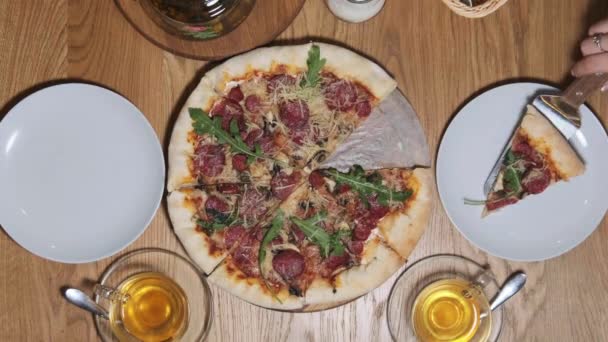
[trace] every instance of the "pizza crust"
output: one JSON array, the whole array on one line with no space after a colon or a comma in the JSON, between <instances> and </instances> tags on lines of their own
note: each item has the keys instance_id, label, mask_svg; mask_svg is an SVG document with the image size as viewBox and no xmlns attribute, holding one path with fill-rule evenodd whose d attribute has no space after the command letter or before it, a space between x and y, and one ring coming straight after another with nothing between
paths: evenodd
<instances>
[{"instance_id":1,"label":"pizza crust","mask_svg":"<svg viewBox=\"0 0 608 342\"><path fill-rule=\"evenodd\" d=\"M378 225L380 233L388 245L399 254L402 258L407 259L425 230L427 225L431 210L431 204L434 186L431 169L417 168L408 176L404 173L406 177L414 177L418 186L415 190L414 199L401 211L390 214L381 220Z\"/></svg>"},{"instance_id":2,"label":"pizza crust","mask_svg":"<svg viewBox=\"0 0 608 342\"><path fill-rule=\"evenodd\" d=\"M310 48L314 44L320 47L321 57L326 59L325 70L332 72L338 77L357 81L367 87L375 97L381 101L397 87L396 81L380 66L366 58L348 49L329 44L312 42L304 45L279 46L259 48L232 58L208 72L206 76L217 93L223 93L233 85L228 83L235 79L243 78L255 71L268 72L273 72L278 65L286 65L288 73L295 73L305 71L307 67L306 62Z\"/></svg>"},{"instance_id":3,"label":"pizza crust","mask_svg":"<svg viewBox=\"0 0 608 342\"><path fill-rule=\"evenodd\" d=\"M384 244L378 237L372 237L366 243L362 256L360 265L348 269L338 274L334 279L333 283L326 279L316 278L306 292L305 299L306 306L304 311L314 311L336 306L345 303L363 295L378 287L383 283L405 263L405 260L389 247Z\"/></svg>"},{"instance_id":4,"label":"pizza crust","mask_svg":"<svg viewBox=\"0 0 608 342\"><path fill-rule=\"evenodd\" d=\"M208 251L213 251L211 239L203 233L196 230L196 225L193 219L196 209L193 204L187 201L189 195L198 190L184 190L171 192L168 197L167 202L169 216L175 232L184 248L193 261L207 274L211 273L216 266L226 257L227 253L216 249L213 254Z\"/></svg>"},{"instance_id":5,"label":"pizza crust","mask_svg":"<svg viewBox=\"0 0 608 342\"><path fill-rule=\"evenodd\" d=\"M171 192L181 187L195 184L196 180L193 176L190 169L190 164L191 158L194 152L194 147L192 143L189 139L189 135L193 131L191 118L188 110L190 107L201 108L208 111L218 95L214 92L208 77L204 76L194 90L182 108L175 123L168 149L168 166L167 191Z\"/></svg>"},{"instance_id":6,"label":"pizza crust","mask_svg":"<svg viewBox=\"0 0 608 342\"><path fill-rule=\"evenodd\" d=\"M230 255L208 278L210 282L222 288L232 294L252 304L272 309L289 310L300 310L303 306L303 299L290 295L287 289L282 290L273 296L261 279L249 277L232 264Z\"/></svg>"},{"instance_id":7,"label":"pizza crust","mask_svg":"<svg viewBox=\"0 0 608 342\"><path fill-rule=\"evenodd\" d=\"M521 132L530 139L531 145L538 151L548 156L556 168L559 175L562 180L567 180L572 177L582 174L585 170L584 164L580 158L564 136L554 127L548 119L532 106L528 105L526 114L522 120L520 128Z\"/></svg>"}]
</instances>

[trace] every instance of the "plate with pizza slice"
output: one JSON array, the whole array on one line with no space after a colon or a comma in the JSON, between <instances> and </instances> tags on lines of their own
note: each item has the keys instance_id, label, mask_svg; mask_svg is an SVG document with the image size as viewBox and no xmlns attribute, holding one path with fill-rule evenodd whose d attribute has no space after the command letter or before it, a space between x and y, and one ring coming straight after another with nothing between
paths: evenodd
<instances>
[{"instance_id":1,"label":"plate with pizza slice","mask_svg":"<svg viewBox=\"0 0 608 342\"><path fill-rule=\"evenodd\" d=\"M335 307L359 297L379 286L403 265L426 227L429 217L433 187L432 175L428 167L418 167L428 156L428 148L418 121L406 100L396 89L396 83L379 65L345 48L323 43L311 43L302 45L261 48L230 59L205 74L186 102L176 121L170 142L168 160L168 210L174 230L188 254L208 276L211 283L253 304L277 310L294 311L314 311ZM394 139L396 152L387 153L390 162L372 164L368 147L376 145L378 150L386 151L386 145L378 143L378 122L398 113L383 114L379 109L383 100L397 96L398 108L411 110L396 127L413 118L412 137L403 141L386 130L385 139ZM394 155L410 149L412 141L422 142L414 155L423 161L410 163ZM364 129L366 123L375 130L368 144L346 144L350 138L366 139L359 129ZM341 146L355 158L336 158Z\"/></svg>"},{"instance_id":2,"label":"plate with pizza slice","mask_svg":"<svg viewBox=\"0 0 608 342\"><path fill-rule=\"evenodd\" d=\"M437 158L437 184L443 206L455 226L472 243L491 254L508 259L522 261L537 261L559 256L578 245L595 230L605 215L608 205L603 195L608 191L608 185L603 178L608 171L608 138L602 124L587 106L581 106L582 127L569 141L535 108L527 105L538 93L558 93L556 88L536 83L513 83L490 89L472 100L461 109L451 122L442 139ZM505 145L507 149L497 178L488 194L483 193L483 185Z\"/></svg>"}]
</instances>

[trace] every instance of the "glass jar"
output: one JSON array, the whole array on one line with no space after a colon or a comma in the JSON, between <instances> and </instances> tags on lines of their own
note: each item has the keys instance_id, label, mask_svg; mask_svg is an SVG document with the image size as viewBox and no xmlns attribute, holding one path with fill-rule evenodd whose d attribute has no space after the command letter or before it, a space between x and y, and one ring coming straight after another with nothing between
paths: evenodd
<instances>
[{"instance_id":1,"label":"glass jar","mask_svg":"<svg viewBox=\"0 0 608 342\"><path fill-rule=\"evenodd\" d=\"M200 40L206 40L216 38L226 34L231 31L244 21L251 11L255 3L255 0L141 0L141 4L151 18L166 31L189 39Z\"/></svg>"},{"instance_id":2,"label":"glass jar","mask_svg":"<svg viewBox=\"0 0 608 342\"><path fill-rule=\"evenodd\" d=\"M367 20L378 14L383 7L386 0L327 0L327 4L332 13L339 18L345 21L356 23L362 22Z\"/></svg>"}]
</instances>

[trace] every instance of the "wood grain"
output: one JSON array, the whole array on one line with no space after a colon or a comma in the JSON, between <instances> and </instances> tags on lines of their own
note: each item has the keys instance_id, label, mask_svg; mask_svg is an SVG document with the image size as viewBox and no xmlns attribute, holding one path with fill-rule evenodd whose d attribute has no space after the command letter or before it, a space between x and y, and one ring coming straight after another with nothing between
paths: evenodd
<instances>
[{"instance_id":1,"label":"wood grain","mask_svg":"<svg viewBox=\"0 0 608 342\"><path fill-rule=\"evenodd\" d=\"M511 0L497 12L483 19L470 20L454 15L440 0L412 1L387 1L384 10L369 22L357 25L343 22L333 17L322 0L308 0L295 20L274 44L316 39L339 43L372 57L391 71L419 116L434 152L448 121L465 101L483 89L508 80L534 79L564 86L570 81L568 70L579 55L578 45L590 24L608 14L608 4L603 0L558 1L552 0ZM168 136L178 110L197 81L211 64L178 57L162 50L142 37L124 18L111 0L0 1L0 116L12 107L19 98L36 88L63 79L80 79L105 85L126 96L145 113L166 148ZM544 262L526 263L510 262L490 256L472 246L454 229L437 199L434 206L430 225L410 260L440 253L463 255L490 266L501 281L511 272L520 269L528 272L529 280L524 291L506 304L502 341L608 341L608 262L608 223L605 218L596 231L578 247L563 256ZM99 275L116 256L94 263L79 265L62 265L33 256L16 244L2 231L0 235L0 341L93 341L97 340L91 316L65 302L60 296L59 287L66 285L86 286ZM209 341L386 341L390 339L385 315L387 297L396 275L379 288L353 303L329 311L307 314L278 313L250 305L217 288L212 288L214 299L214 321ZM183 252L172 232L163 206L148 229L128 250L156 246ZM589 102L604 124L608 116L608 97L596 94Z\"/></svg>"},{"instance_id":2,"label":"wood grain","mask_svg":"<svg viewBox=\"0 0 608 342\"><path fill-rule=\"evenodd\" d=\"M223 36L210 40L195 40L182 38L165 31L156 24L146 13L139 0L115 0L118 6L126 17L141 34L152 42L179 55L196 59L215 60L240 53L269 42L277 36L291 23L302 7L305 0L264 0L256 1L254 6L247 18L234 30Z\"/></svg>"}]
</instances>

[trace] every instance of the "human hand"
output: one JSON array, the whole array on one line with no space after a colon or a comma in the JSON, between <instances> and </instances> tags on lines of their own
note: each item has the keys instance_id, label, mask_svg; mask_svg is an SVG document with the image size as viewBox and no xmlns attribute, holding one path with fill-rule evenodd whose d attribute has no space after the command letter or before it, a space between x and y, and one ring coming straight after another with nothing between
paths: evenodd
<instances>
[{"instance_id":1,"label":"human hand","mask_svg":"<svg viewBox=\"0 0 608 342\"><path fill-rule=\"evenodd\" d=\"M589 37L583 40L581 44L581 51L584 57L575 64L571 70L572 76L579 77L595 73L604 72L608 72L608 19L605 19L591 26L588 31ZM608 90L608 83L602 87L602 91Z\"/></svg>"}]
</instances>

